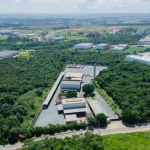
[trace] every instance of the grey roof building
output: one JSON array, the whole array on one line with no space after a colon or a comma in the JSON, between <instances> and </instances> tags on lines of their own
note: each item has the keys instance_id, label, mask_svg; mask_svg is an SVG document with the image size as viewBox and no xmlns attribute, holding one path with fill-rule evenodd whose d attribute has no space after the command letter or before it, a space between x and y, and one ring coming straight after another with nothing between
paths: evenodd
<instances>
[{"instance_id":1,"label":"grey roof building","mask_svg":"<svg viewBox=\"0 0 150 150\"><path fill-rule=\"evenodd\" d=\"M2 50L4 51L0 51L0 58L10 58L15 56L19 54L19 52L18 51L8 50Z\"/></svg>"}]
</instances>

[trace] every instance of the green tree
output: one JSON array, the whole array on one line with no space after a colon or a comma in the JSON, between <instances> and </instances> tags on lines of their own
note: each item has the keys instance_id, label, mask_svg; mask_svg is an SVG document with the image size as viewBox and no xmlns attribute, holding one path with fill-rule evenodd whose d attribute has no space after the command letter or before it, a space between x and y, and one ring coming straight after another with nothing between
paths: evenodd
<instances>
[{"instance_id":1,"label":"green tree","mask_svg":"<svg viewBox=\"0 0 150 150\"><path fill-rule=\"evenodd\" d=\"M94 91L94 85L92 84L87 84L83 86L83 93L84 91L87 96L88 94L91 95Z\"/></svg>"},{"instance_id":2,"label":"green tree","mask_svg":"<svg viewBox=\"0 0 150 150\"><path fill-rule=\"evenodd\" d=\"M100 125L105 125L107 120L107 116L103 113L99 113L101 114L97 114L95 117L97 121Z\"/></svg>"},{"instance_id":3,"label":"green tree","mask_svg":"<svg viewBox=\"0 0 150 150\"><path fill-rule=\"evenodd\" d=\"M66 96L68 98L78 97L77 96L77 92L75 91L67 91Z\"/></svg>"}]
</instances>

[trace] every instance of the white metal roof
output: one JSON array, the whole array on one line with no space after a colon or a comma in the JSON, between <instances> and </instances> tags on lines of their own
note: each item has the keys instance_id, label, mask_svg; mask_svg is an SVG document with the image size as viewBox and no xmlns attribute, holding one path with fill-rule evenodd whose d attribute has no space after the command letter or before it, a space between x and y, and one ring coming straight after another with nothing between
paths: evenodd
<instances>
[{"instance_id":1,"label":"white metal roof","mask_svg":"<svg viewBox=\"0 0 150 150\"><path fill-rule=\"evenodd\" d=\"M66 99L62 99L62 104L66 104L77 103L81 103L86 102L85 99L86 98L68 98Z\"/></svg>"},{"instance_id":2,"label":"white metal roof","mask_svg":"<svg viewBox=\"0 0 150 150\"><path fill-rule=\"evenodd\" d=\"M82 78L83 74L81 73L66 73L65 78L70 78L68 77L75 78Z\"/></svg>"},{"instance_id":3,"label":"white metal roof","mask_svg":"<svg viewBox=\"0 0 150 150\"><path fill-rule=\"evenodd\" d=\"M70 115L65 115L66 121L67 122L74 122L78 120L76 114L72 114Z\"/></svg>"},{"instance_id":4,"label":"white metal roof","mask_svg":"<svg viewBox=\"0 0 150 150\"><path fill-rule=\"evenodd\" d=\"M99 108L98 101L96 100L88 100L88 102L95 115L96 115L100 113L104 113L103 112L100 107Z\"/></svg>"},{"instance_id":5,"label":"white metal roof","mask_svg":"<svg viewBox=\"0 0 150 150\"><path fill-rule=\"evenodd\" d=\"M76 46L89 46L94 44L92 43L81 43L79 44L74 45Z\"/></svg>"},{"instance_id":6,"label":"white metal roof","mask_svg":"<svg viewBox=\"0 0 150 150\"><path fill-rule=\"evenodd\" d=\"M114 50L124 50L124 47L116 47L114 48L112 49Z\"/></svg>"},{"instance_id":7,"label":"white metal roof","mask_svg":"<svg viewBox=\"0 0 150 150\"><path fill-rule=\"evenodd\" d=\"M57 110L59 111L63 111L63 109L62 104L58 104L60 105L57 105Z\"/></svg>"},{"instance_id":8,"label":"white metal roof","mask_svg":"<svg viewBox=\"0 0 150 150\"><path fill-rule=\"evenodd\" d=\"M102 43L100 44L95 45L98 46L106 46L110 44Z\"/></svg>"}]
</instances>

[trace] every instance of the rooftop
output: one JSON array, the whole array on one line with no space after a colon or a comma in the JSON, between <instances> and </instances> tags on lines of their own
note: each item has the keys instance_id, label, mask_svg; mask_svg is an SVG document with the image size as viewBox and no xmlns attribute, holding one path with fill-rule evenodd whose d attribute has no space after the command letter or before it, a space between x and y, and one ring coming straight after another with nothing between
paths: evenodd
<instances>
[{"instance_id":1,"label":"rooftop","mask_svg":"<svg viewBox=\"0 0 150 150\"><path fill-rule=\"evenodd\" d=\"M67 122L73 122L78 120L76 114L72 114L70 115L65 115L66 121Z\"/></svg>"},{"instance_id":2,"label":"rooftop","mask_svg":"<svg viewBox=\"0 0 150 150\"><path fill-rule=\"evenodd\" d=\"M85 99L86 98L68 98L66 99L62 99L62 104L66 104L77 103L81 103L86 102Z\"/></svg>"},{"instance_id":3,"label":"rooftop","mask_svg":"<svg viewBox=\"0 0 150 150\"><path fill-rule=\"evenodd\" d=\"M81 73L66 73L65 78L70 78L68 77L75 78L82 78L83 74Z\"/></svg>"},{"instance_id":4,"label":"rooftop","mask_svg":"<svg viewBox=\"0 0 150 150\"><path fill-rule=\"evenodd\" d=\"M137 59L143 60L150 61L150 52L145 52L147 53L140 53L137 55L128 55L126 56L131 57Z\"/></svg>"},{"instance_id":5,"label":"rooftop","mask_svg":"<svg viewBox=\"0 0 150 150\"><path fill-rule=\"evenodd\" d=\"M8 57L13 55L17 55L15 54L20 52L17 51L7 50L2 50L4 51L0 51L0 58L3 58Z\"/></svg>"},{"instance_id":6,"label":"rooftop","mask_svg":"<svg viewBox=\"0 0 150 150\"><path fill-rule=\"evenodd\" d=\"M76 46L89 46L94 44L92 43L81 43L79 44L74 45Z\"/></svg>"},{"instance_id":7,"label":"rooftop","mask_svg":"<svg viewBox=\"0 0 150 150\"><path fill-rule=\"evenodd\" d=\"M95 46L106 46L110 44L100 43L102 44L98 44Z\"/></svg>"}]
</instances>

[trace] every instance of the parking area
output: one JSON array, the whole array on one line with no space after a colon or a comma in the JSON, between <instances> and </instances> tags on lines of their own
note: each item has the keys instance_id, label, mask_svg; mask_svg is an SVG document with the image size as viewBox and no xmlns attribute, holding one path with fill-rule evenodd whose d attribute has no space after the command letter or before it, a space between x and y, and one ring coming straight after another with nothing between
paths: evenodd
<instances>
[{"instance_id":1,"label":"parking area","mask_svg":"<svg viewBox=\"0 0 150 150\"><path fill-rule=\"evenodd\" d=\"M48 126L50 124L65 124L65 122L63 114L58 114L57 108L55 102L59 93L60 93L60 85L59 85L57 90L52 99L47 109L43 109L36 122L34 126ZM82 67L76 68L68 68L67 66L64 72L65 72L65 74L69 72L78 73L83 73L83 78L81 86L82 87L83 85L91 83L92 78L93 80L94 72L94 66L83 66L82 64ZM103 113L107 113L109 117L115 117L115 115L111 108L109 106L101 96L95 90L95 96L98 101L99 101L101 109L105 112ZM98 66L96 68L96 75L98 75L100 71L101 71L107 68L108 67ZM81 89L80 95L79 93L80 97L84 96L83 95L83 93ZM88 110L90 111L89 108Z\"/></svg>"}]
</instances>

